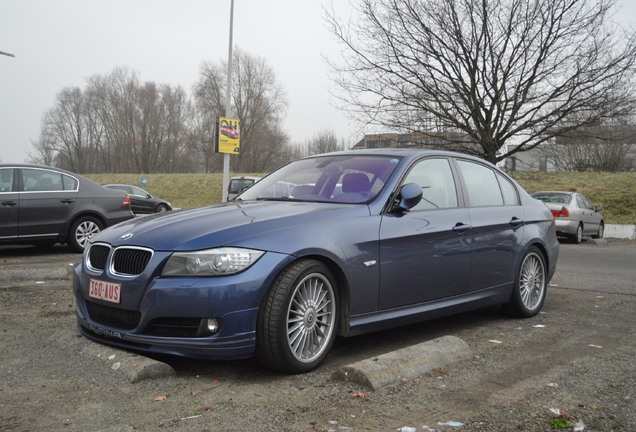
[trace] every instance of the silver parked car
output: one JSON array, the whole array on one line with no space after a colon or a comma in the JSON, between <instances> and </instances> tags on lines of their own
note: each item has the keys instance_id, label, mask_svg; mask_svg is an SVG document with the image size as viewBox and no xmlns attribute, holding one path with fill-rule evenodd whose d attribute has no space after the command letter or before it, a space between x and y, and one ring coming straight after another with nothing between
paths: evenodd
<instances>
[{"instance_id":1,"label":"silver parked car","mask_svg":"<svg viewBox=\"0 0 636 432\"><path fill-rule=\"evenodd\" d=\"M586 197L579 193L573 192L551 191L543 191L532 194L533 198L543 201L551 211L555 220L557 235L569 237L576 243L580 243L584 235L589 235L595 238L602 238L604 233L604 219L600 212L602 207L594 207Z\"/></svg>"}]
</instances>

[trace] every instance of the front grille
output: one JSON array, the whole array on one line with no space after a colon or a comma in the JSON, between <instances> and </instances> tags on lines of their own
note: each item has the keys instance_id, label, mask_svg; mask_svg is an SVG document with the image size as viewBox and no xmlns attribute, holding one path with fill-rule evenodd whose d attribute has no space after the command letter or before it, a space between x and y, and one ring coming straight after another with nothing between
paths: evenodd
<instances>
[{"instance_id":1,"label":"front grille","mask_svg":"<svg viewBox=\"0 0 636 432\"><path fill-rule=\"evenodd\" d=\"M132 311L114 308L109 306L90 302L86 302L88 313L91 319L95 322L112 327L128 330L131 330L137 327L141 318L141 313L137 311Z\"/></svg>"},{"instance_id":2,"label":"front grille","mask_svg":"<svg viewBox=\"0 0 636 432\"><path fill-rule=\"evenodd\" d=\"M121 247L114 250L111 264L113 272L120 275L132 276L141 274L145 269L152 256L152 251L147 249L128 247Z\"/></svg>"},{"instance_id":3,"label":"front grille","mask_svg":"<svg viewBox=\"0 0 636 432\"><path fill-rule=\"evenodd\" d=\"M110 251L110 247L103 245L96 244L90 247L88 258L88 264L92 269L101 271L105 270L107 258Z\"/></svg>"},{"instance_id":4,"label":"front grille","mask_svg":"<svg viewBox=\"0 0 636 432\"><path fill-rule=\"evenodd\" d=\"M157 318L150 322L144 333L151 335L171 337L180 337L193 338L197 336L201 321L201 318Z\"/></svg>"}]
</instances>

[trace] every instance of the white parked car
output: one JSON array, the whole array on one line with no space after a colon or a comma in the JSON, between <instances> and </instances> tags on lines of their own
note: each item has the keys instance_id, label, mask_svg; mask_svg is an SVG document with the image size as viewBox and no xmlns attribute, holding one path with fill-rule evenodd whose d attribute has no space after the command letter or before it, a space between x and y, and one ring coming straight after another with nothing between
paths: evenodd
<instances>
[{"instance_id":1,"label":"white parked car","mask_svg":"<svg viewBox=\"0 0 636 432\"><path fill-rule=\"evenodd\" d=\"M543 201L551 211L555 220L557 235L561 236L565 236L571 239L576 243L581 243L583 236L589 235L595 238L602 238L604 233L604 219L600 212L602 207L594 207L586 197L579 193L573 192L551 191L543 191L532 194L533 198Z\"/></svg>"}]
</instances>

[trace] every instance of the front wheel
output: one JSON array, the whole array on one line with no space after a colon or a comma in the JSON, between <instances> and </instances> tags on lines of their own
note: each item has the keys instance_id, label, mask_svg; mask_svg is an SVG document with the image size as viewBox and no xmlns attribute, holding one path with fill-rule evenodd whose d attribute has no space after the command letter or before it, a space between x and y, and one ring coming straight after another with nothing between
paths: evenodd
<instances>
[{"instance_id":1,"label":"front wheel","mask_svg":"<svg viewBox=\"0 0 636 432\"><path fill-rule=\"evenodd\" d=\"M164 204L160 204L156 207L155 212L157 213L164 212L169 210L168 206Z\"/></svg>"},{"instance_id":2,"label":"front wheel","mask_svg":"<svg viewBox=\"0 0 636 432\"><path fill-rule=\"evenodd\" d=\"M69 233L68 244L75 252L83 252L84 249L90 238L101 231L103 227L101 222L94 217L84 216L76 220L71 227Z\"/></svg>"},{"instance_id":3,"label":"front wheel","mask_svg":"<svg viewBox=\"0 0 636 432\"><path fill-rule=\"evenodd\" d=\"M601 222L598 229L597 234L593 235L592 237L595 239L602 239L604 235L604 224L605 223Z\"/></svg>"},{"instance_id":4,"label":"front wheel","mask_svg":"<svg viewBox=\"0 0 636 432\"><path fill-rule=\"evenodd\" d=\"M535 247L531 247L524 256L515 279L513 291L510 301L506 306L507 311L515 316L522 317L531 317L536 315L540 310L545 300L547 288L547 274L545 260L539 249Z\"/></svg>"},{"instance_id":5,"label":"front wheel","mask_svg":"<svg viewBox=\"0 0 636 432\"><path fill-rule=\"evenodd\" d=\"M262 305L258 316L256 349L259 360L267 366L285 373L303 373L314 369L322 363L334 343L337 311L337 303L335 279L327 266L317 260L307 259L294 263L282 271L275 280Z\"/></svg>"},{"instance_id":6,"label":"front wheel","mask_svg":"<svg viewBox=\"0 0 636 432\"><path fill-rule=\"evenodd\" d=\"M575 244L579 244L582 242L583 236L583 227L580 223L577 228L576 233L572 236L572 240Z\"/></svg>"}]
</instances>

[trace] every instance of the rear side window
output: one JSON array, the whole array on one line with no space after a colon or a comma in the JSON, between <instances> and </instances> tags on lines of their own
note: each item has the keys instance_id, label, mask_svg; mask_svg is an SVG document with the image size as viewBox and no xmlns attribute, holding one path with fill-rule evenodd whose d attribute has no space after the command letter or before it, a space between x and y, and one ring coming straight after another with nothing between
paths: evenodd
<instances>
[{"instance_id":1,"label":"rear side window","mask_svg":"<svg viewBox=\"0 0 636 432\"><path fill-rule=\"evenodd\" d=\"M513 184L503 176L490 168L480 164L463 160L458 160L458 165L466 186L470 206L475 207L514 205L518 205L518 198L516 190Z\"/></svg>"},{"instance_id":2,"label":"rear side window","mask_svg":"<svg viewBox=\"0 0 636 432\"><path fill-rule=\"evenodd\" d=\"M519 203L517 192L515 186L507 179L503 175L496 173L499 184L503 197L505 205L518 205Z\"/></svg>"},{"instance_id":3,"label":"rear side window","mask_svg":"<svg viewBox=\"0 0 636 432\"><path fill-rule=\"evenodd\" d=\"M20 171L22 171L24 190L28 192L64 191L64 187L61 174L56 172L46 170L34 169L27 169L25 168Z\"/></svg>"},{"instance_id":4,"label":"rear side window","mask_svg":"<svg viewBox=\"0 0 636 432\"><path fill-rule=\"evenodd\" d=\"M72 177L66 175L62 175L64 190L77 190L78 188L78 180Z\"/></svg>"}]
</instances>

